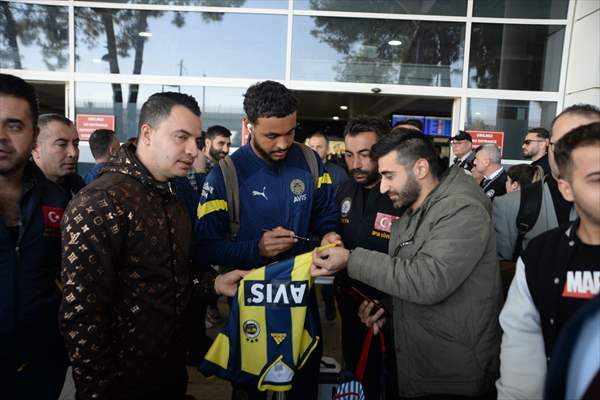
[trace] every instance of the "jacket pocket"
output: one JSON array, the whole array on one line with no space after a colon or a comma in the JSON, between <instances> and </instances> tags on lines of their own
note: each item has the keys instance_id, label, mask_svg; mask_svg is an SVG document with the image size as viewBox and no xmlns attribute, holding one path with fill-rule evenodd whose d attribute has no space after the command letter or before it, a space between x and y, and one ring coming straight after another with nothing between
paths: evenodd
<instances>
[{"instance_id":1,"label":"jacket pocket","mask_svg":"<svg viewBox=\"0 0 600 400\"><path fill-rule=\"evenodd\" d=\"M414 327L407 326L412 338L411 348L406 350L413 353L415 372L420 379L437 379L461 381L470 381L478 372L479 368L473 350L465 344L465 339L458 324L431 310L421 309L414 316Z\"/></svg>"}]
</instances>

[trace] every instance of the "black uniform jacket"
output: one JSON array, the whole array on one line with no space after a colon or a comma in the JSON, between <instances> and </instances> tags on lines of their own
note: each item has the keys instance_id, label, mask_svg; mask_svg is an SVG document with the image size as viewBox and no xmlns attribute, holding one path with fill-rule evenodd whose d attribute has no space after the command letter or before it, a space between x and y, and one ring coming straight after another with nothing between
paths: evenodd
<instances>
[{"instance_id":1,"label":"black uniform jacket","mask_svg":"<svg viewBox=\"0 0 600 400\"><path fill-rule=\"evenodd\" d=\"M404 210L395 208L387 195L380 193L378 183L371 189L365 188L352 179L343 183L339 188L336 196L341 212L339 232L346 248L351 250L357 247L387 253L392 222L401 216ZM373 299L380 299L386 296L383 293L358 281L349 279L345 270L336 276L336 284L345 284L349 283ZM372 266L377 269L377 264Z\"/></svg>"}]
</instances>

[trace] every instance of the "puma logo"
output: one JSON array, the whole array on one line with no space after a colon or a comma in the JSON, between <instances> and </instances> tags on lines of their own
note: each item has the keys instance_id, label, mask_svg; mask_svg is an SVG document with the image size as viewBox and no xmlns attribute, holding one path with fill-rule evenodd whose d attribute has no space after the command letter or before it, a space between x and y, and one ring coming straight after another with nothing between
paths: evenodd
<instances>
[{"instance_id":1,"label":"puma logo","mask_svg":"<svg viewBox=\"0 0 600 400\"><path fill-rule=\"evenodd\" d=\"M268 198L265 193L266 189L266 187L263 187L263 191L262 192L256 191L258 190L253 190L252 193L253 196L260 196L264 198L266 200L268 200Z\"/></svg>"}]
</instances>

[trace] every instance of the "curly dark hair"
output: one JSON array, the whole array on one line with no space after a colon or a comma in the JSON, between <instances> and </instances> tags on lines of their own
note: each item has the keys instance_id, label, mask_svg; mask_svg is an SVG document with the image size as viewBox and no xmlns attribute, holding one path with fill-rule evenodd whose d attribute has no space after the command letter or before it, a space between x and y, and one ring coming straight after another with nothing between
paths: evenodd
<instances>
[{"instance_id":1,"label":"curly dark hair","mask_svg":"<svg viewBox=\"0 0 600 400\"><path fill-rule=\"evenodd\" d=\"M274 117L280 118L285 117L297 111L298 101L291 91L278 82L267 80L256 84L248 88L244 96L244 110L249 121L256 124L257 119L263 117L267 118Z\"/></svg>"}]
</instances>

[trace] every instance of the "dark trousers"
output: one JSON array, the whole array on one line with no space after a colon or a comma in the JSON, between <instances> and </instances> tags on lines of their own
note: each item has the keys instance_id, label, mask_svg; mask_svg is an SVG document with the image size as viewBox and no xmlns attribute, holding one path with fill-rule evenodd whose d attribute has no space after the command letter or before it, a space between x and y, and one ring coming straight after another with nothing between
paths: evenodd
<instances>
[{"instance_id":1,"label":"dark trousers","mask_svg":"<svg viewBox=\"0 0 600 400\"><path fill-rule=\"evenodd\" d=\"M127 400L184 400L187 392L188 378L187 369L183 366L169 371L165 370L160 379L155 381L151 380L126 385L122 393L119 393L120 399Z\"/></svg>"},{"instance_id":2,"label":"dark trousers","mask_svg":"<svg viewBox=\"0 0 600 400\"><path fill-rule=\"evenodd\" d=\"M333 285L321 285L321 294L325 307L325 311L326 319L330 321L335 319L335 301L334 290Z\"/></svg>"},{"instance_id":3,"label":"dark trousers","mask_svg":"<svg viewBox=\"0 0 600 400\"><path fill-rule=\"evenodd\" d=\"M370 400L379 400L382 396L382 390L385 390L385 398L391 398L397 394L393 354L392 336L390 330L388 323L382 331L384 335L387 351L392 352L386 358L381 352L380 340L379 336L373 336L362 383L366 398ZM345 294L340 290L336 290L336 299L341 318L342 334L342 351L344 359L345 369L354 373L359 361L365 337L368 331L366 325L361 322L358 316L358 305L357 301Z\"/></svg>"},{"instance_id":4,"label":"dark trousers","mask_svg":"<svg viewBox=\"0 0 600 400\"><path fill-rule=\"evenodd\" d=\"M191 313L192 317L189 322L190 330L190 335L187 359L187 365L198 367L212 344L213 340L206 334L206 330L205 319L207 307L202 298L198 297L192 297L190 304Z\"/></svg>"}]
</instances>

